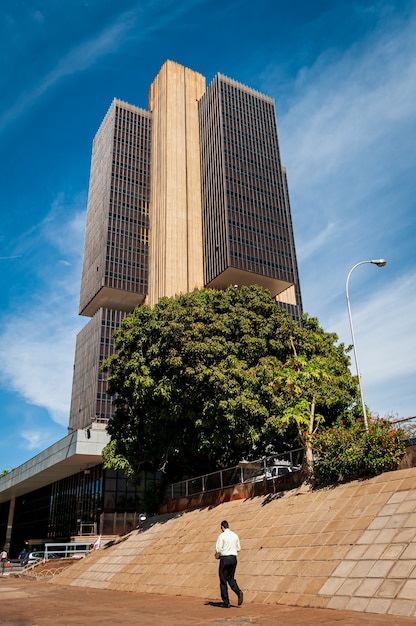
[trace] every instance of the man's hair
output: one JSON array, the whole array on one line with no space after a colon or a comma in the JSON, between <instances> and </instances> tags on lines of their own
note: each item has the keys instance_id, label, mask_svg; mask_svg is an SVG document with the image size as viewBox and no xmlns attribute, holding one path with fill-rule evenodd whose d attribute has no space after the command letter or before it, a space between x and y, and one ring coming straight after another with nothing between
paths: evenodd
<instances>
[{"instance_id":1,"label":"man's hair","mask_svg":"<svg viewBox=\"0 0 416 626\"><path fill-rule=\"evenodd\" d=\"M224 520L221 523L221 527L225 528L229 528L229 526L228 521Z\"/></svg>"}]
</instances>

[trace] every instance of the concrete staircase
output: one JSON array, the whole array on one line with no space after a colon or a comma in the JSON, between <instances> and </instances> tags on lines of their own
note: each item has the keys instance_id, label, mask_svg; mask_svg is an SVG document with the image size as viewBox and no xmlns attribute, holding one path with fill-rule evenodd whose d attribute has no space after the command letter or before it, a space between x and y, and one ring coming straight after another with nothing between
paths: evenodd
<instances>
[{"instance_id":1,"label":"concrete staircase","mask_svg":"<svg viewBox=\"0 0 416 626\"><path fill-rule=\"evenodd\" d=\"M289 492L232 501L218 505L148 519L143 527L117 539L113 544L95 552L54 578L52 584L199 597L219 601L218 563L214 558L215 542L220 530L220 521L227 518L231 528L239 534L242 545L236 577L247 602L278 603L290 605L320 607L416 617L416 467L387 473L366 481L356 481L342 486L314 491L301 487Z\"/></svg>"}]
</instances>

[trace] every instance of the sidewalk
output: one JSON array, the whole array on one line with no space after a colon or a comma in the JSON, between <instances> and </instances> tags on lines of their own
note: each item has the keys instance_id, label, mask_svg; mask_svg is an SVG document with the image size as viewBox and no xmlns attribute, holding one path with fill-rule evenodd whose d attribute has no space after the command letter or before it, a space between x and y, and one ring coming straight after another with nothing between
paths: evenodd
<instances>
[{"instance_id":1,"label":"sidewalk","mask_svg":"<svg viewBox=\"0 0 416 626\"><path fill-rule=\"evenodd\" d=\"M138 594L119 591L53 585L45 581L23 579L13 576L2 576L0 580L0 626L97 626L129 625L137 623L141 626L189 626L211 625L243 626L248 624L266 626L355 626L410 626L415 624L414 618L322 609L246 603L239 607L235 606L230 609L220 607L219 597L210 601L194 597L190 598L152 594Z\"/></svg>"}]
</instances>

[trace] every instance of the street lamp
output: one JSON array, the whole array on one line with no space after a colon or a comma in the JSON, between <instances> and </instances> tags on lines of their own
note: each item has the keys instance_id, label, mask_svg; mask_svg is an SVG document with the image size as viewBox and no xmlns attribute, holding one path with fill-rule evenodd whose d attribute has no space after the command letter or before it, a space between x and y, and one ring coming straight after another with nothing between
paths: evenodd
<instances>
[{"instance_id":1,"label":"street lamp","mask_svg":"<svg viewBox=\"0 0 416 626\"><path fill-rule=\"evenodd\" d=\"M348 289L349 279L354 269L363 264L367 264L368 263L377 265L379 267L384 267L386 264L386 260L382 259L376 260L370 260L362 261L354 265L349 272L347 276L346 283L346 296L351 332L352 337L356 368L361 398L365 429L368 431L368 423L365 404L364 399L363 390L360 371L357 351L354 333L351 311Z\"/></svg>"}]
</instances>

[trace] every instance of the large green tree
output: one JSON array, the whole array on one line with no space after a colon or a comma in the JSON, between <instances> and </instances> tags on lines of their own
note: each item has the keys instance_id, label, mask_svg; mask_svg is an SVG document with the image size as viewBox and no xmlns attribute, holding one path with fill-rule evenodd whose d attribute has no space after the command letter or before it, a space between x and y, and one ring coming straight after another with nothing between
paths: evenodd
<instances>
[{"instance_id":1,"label":"large green tree","mask_svg":"<svg viewBox=\"0 0 416 626\"><path fill-rule=\"evenodd\" d=\"M203 472L236 463L242 458L258 457L270 446L296 445L297 430L283 416L289 398L275 377L295 354L307 360L331 353L335 370L328 381L329 394L320 394L316 408L325 420L334 419L351 405L356 394L356 383L348 370L349 360L343 345L336 346L337 335L324 333L315 319L305 316L300 324L295 323L265 289L254 286L228 289L224 291L198 290L174 299L164 298L152 309L147 306L138 308L124 320L122 329L115 333L115 354L105 362L104 369L108 374L109 393L114 397L115 414L107 427L113 441L107 456L109 463L113 458L120 467L127 460L135 472L146 462L180 472Z\"/></svg>"}]
</instances>

